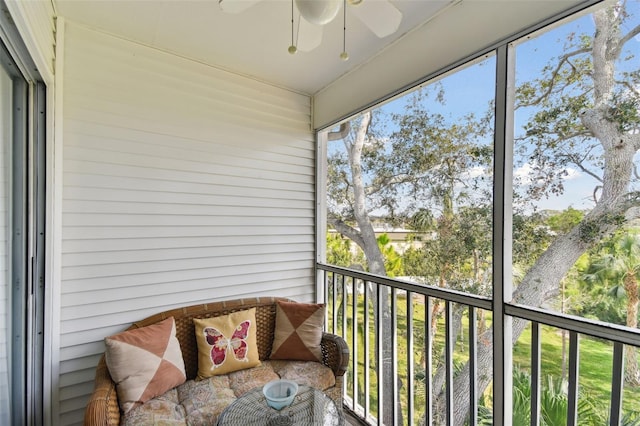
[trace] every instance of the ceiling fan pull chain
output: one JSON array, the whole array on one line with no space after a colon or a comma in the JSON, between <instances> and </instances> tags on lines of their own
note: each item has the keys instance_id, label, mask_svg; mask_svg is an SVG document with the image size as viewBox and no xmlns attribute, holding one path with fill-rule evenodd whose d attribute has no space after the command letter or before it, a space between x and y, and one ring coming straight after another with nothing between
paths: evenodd
<instances>
[{"instance_id":1,"label":"ceiling fan pull chain","mask_svg":"<svg viewBox=\"0 0 640 426\"><path fill-rule=\"evenodd\" d=\"M288 52L293 55L297 52L297 48L294 43L294 0L291 0L291 44L288 49Z\"/></svg>"},{"instance_id":2,"label":"ceiling fan pull chain","mask_svg":"<svg viewBox=\"0 0 640 426\"><path fill-rule=\"evenodd\" d=\"M344 60L342 61L346 61L350 58L346 50L346 0L343 0L343 50L341 54L340 55L340 59Z\"/></svg>"}]
</instances>

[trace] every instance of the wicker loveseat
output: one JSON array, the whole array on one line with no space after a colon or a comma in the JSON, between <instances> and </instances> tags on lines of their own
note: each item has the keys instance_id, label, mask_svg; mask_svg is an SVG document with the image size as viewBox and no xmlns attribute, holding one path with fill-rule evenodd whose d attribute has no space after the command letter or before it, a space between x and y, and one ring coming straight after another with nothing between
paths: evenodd
<instances>
[{"instance_id":1,"label":"wicker loveseat","mask_svg":"<svg viewBox=\"0 0 640 426\"><path fill-rule=\"evenodd\" d=\"M185 370L188 382L196 377L198 369L198 352L193 320L195 318L210 318L256 307L257 344L260 360L268 362L274 336L276 309L276 300L291 301L284 298L249 298L190 306L162 312L135 323L127 329L130 330L155 324L169 317L175 317L176 336L179 342L185 365ZM84 425L120 425L121 417L116 386L109 372L103 355L97 367L94 390L85 410ZM326 394L334 400L340 410L342 406L342 397L343 377L349 360L349 350L345 342L341 337L324 332L321 343L323 364L330 368L335 378L335 385L323 390ZM277 361L281 364L288 361Z\"/></svg>"}]
</instances>

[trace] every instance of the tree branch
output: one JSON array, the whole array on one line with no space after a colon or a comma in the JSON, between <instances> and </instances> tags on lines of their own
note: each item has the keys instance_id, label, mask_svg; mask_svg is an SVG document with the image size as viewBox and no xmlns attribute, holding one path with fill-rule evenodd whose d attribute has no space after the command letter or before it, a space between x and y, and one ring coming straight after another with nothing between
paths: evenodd
<instances>
[{"instance_id":1,"label":"tree branch","mask_svg":"<svg viewBox=\"0 0 640 426\"><path fill-rule=\"evenodd\" d=\"M604 182L601 176L599 176L590 170L585 167L582 163L582 162L572 156L568 155L570 156L567 156L574 165L580 169L583 173L587 174L595 179L600 182Z\"/></svg>"},{"instance_id":2,"label":"tree branch","mask_svg":"<svg viewBox=\"0 0 640 426\"><path fill-rule=\"evenodd\" d=\"M359 230L349 225L340 219L338 218L332 217L327 219L328 222L337 232L355 242L358 246L363 247L364 245L364 241L361 236Z\"/></svg>"},{"instance_id":3,"label":"tree branch","mask_svg":"<svg viewBox=\"0 0 640 426\"><path fill-rule=\"evenodd\" d=\"M556 86L555 82L557 77L565 63L569 64L569 65L575 74L576 69L569 59L574 56L590 52L590 48L583 48L567 53L560 57L558 63L551 73L551 76L546 80L550 82L548 87L538 98L531 102L525 103L520 104L519 107L524 106L528 106L537 105L549 96L553 91Z\"/></svg>"},{"instance_id":4,"label":"tree branch","mask_svg":"<svg viewBox=\"0 0 640 426\"><path fill-rule=\"evenodd\" d=\"M341 124L339 130L337 131L333 131L328 133L328 140L331 141L344 139L349 133L351 128L350 122L348 121Z\"/></svg>"},{"instance_id":5,"label":"tree branch","mask_svg":"<svg viewBox=\"0 0 640 426\"><path fill-rule=\"evenodd\" d=\"M629 140L632 145L635 149L636 151L640 149L640 132L637 132L632 134L628 133L625 135Z\"/></svg>"},{"instance_id":6,"label":"tree branch","mask_svg":"<svg viewBox=\"0 0 640 426\"><path fill-rule=\"evenodd\" d=\"M598 185L594 188L593 195L593 200L597 205L598 199L597 195L598 191L602 190L602 185Z\"/></svg>"},{"instance_id":7,"label":"tree branch","mask_svg":"<svg viewBox=\"0 0 640 426\"><path fill-rule=\"evenodd\" d=\"M408 183L416 181L416 178L411 176L410 174L398 174L382 179L376 183L372 183L367 190L367 195L374 195L382 191L386 187L401 184Z\"/></svg>"},{"instance_id":8,"label":"tree branch","mask_svg":"<svg viewBox=\"0 0 640 426\"><path fill-rule=\"evenodd\" d=\"M626 34L620 38L620 40L618 44L618 49L616 50L620 51L625 44L639 34L640 34L640 24L632 29Z\"/></svg>"},{"instance_id":9,"label":"tree branch","mask_svg":"<svg viewBox=\"0 0 640 426\"><path fill-rule=\"evenodd\" d=\"M616 83L621 85L625 87L631 92L635 95L640 97L640 90L639 90L631 84L630 83L629 81L620 81L616 80Z\"/></svg>"}]
</instances>

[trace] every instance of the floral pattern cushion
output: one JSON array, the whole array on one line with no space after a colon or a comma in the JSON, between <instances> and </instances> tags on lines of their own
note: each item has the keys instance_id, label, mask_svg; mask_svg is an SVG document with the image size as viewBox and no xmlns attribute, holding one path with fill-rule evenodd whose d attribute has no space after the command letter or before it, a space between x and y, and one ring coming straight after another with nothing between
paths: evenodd
<instances>
[{"instance_id":1,"label":"floral pattern cushion","mask_svg":"<svg viewBox=\"0 0 640 426\"><path fill-rule=\"evenodd\" d=\"M186 414L186 423L189 425L208 425L215 424L218 417L224 409L236 399L235 395L229 386L229 378L225 375L220 375L206 380L196 381L191 380L182 385L178 389L178 397L180 402L183 406Z\"/></svg>"},{"instance_id":2,"label":"floral pattern cushion","mask_svg":"<svg viewBox=\"0 0 640 426\"><path fill-rule=\"evenodd\" d=\"M236 397L240 397L255 387L262 386L273 380L279 379L279 377L268 363L264 363L260 366L245 370L237 371L229 374L229 384Z\"/></svg>"},{"instance_id":3,"label":"floral pattern cushion","mask_svg":"<svg viewBox=\"0 0 640 426\"><path fill-rule=\"evenodd\" d=\"M183 406L188 419L195 418L203 419L210 418L214 423L218 416L226 406L232 403L236 398L229 386L229 377L224 375L222 376L215 376L205 380L190 380L178 387L178 397L180 402ZM193 423L187 422L190 424L202 424L198 422Z\"/></svg>"},{"instance_id":4,"label":"floral pattern cushion","mask_svg":"<svg viewBox=\"0 0 640 426\"><path fill-rule=\"evenodd\" d=\"M158 397L148 401L125 414L121 423L126 426L197 426L214 425L224 409L239 397L255 387L262 386L268 382L279 378L288 379L323 390L335 385L335 378L331 369L317 362L304 361L264 360L259 366L222 375L214 376L204 380L190 380Z\"/></svg>"},{"instance_id":5,"label":"floral pattern cushion","mask_svg":"<svg viewBox=\"0 0 640 426\"><path fill-rule=\"evenodd\" d=\"M299 384L306 385L322 390L324 390L335 385L335 377L332 370L328 367L318 362L308 361L293 361L281 362L272 365L277 374L283 379L293 380Z\"/></svg>"},{"instance_id":6,"label":"floral pattern cushion","mask_svg":"<svg viewBox=\"0 0 640 426\"><path fill-rule=\"evenodd\" d=\"M139 425L140 426L153 426L157 425L176 426L186 425L186 414L183 406L179 404L178 393L177 388L173 388L162 395L152 399L136 407L124 414L121 424L127 426Z\"/></svg>"}]
</instances>

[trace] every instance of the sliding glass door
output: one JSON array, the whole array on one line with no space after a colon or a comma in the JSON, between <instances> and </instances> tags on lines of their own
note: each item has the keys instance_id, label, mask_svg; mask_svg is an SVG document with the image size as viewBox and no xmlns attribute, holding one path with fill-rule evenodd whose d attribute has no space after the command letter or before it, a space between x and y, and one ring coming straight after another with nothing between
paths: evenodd
<instances>
[{"instance_id":1,"label":"sliding glass door","mask_svg":"<svg viewBox=\"0 0 640 426\"><path fill-rule=\"evenodd\" d=\"M43 218L44 174L44 86L21 72L25 68L14 50L7 48L7 44L0 42L0 425L21 425L42 424L42 402L44 279L43 281L44 225Z\"/></svg>"},{"instance_id":2,"label":"sliding glass door","mask_svg":"<svg viewBox=\"0 0 640 426\"><path fill-rule=\"evenodd\" d=\"M11 279L11 228L10 223L12 218L11 209L11 201L12 139L12 103L13 97L12 78L3 66L0 70L0 171L0 424L11 424L11 379L10 375L12 370L11 359L12 344L11 333L13 323L12 318L11 302L13 294L10 283Z\"/></svg>"}]
</instances>

